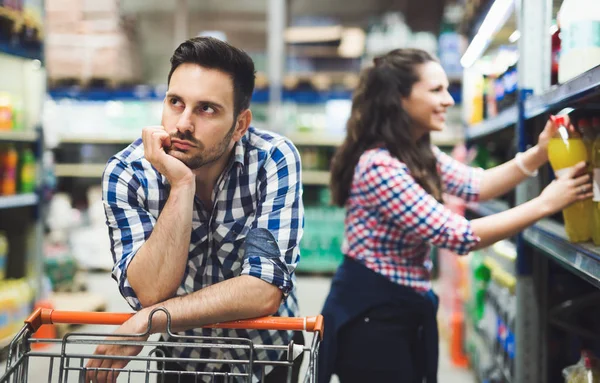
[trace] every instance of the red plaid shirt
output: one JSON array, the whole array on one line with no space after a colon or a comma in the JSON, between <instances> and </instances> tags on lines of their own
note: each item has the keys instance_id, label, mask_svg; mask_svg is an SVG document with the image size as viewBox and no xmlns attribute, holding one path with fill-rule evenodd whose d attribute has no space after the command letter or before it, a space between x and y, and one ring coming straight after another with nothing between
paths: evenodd
<instances>
[{"instance_id":1,"label":"red plaid shirt","mask_svg":"<svg viewBox=\"0 0 600 383\"><path fill-rule=\"evenodd\" d=\"M467 254L480 240L473 232L470 222L463 217L452 212L424 190L413 178L407 165L391 155L387 149L377 148L363 153L356 168L349 198L346 204L345 237L342 251L346 254L396 283L408 286L420 291L427 291L431 288L430 281L431 262L429 255L431 245L451 250L462 255ZM483 170L466 166L440 151L438 147L432 147L437 159L437 167L442 179L443 193L454 195L470 202L478 200Z\"/></svg>"}]
</instances>

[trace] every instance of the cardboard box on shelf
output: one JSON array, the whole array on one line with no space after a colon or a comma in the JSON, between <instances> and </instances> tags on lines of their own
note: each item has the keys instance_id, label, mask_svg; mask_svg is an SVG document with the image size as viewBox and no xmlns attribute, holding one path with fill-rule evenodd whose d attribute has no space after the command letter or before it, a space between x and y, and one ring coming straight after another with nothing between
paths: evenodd
<instances>
[{"instance_id":1,"label":"cardboard box on shelf","mask_svg":"<svg viewBox=\"0 0 600 383\"><path fill-rule=\"evenodd\" d=\"M138 69L137 49L132 37L122 33L107 33L103 34L49 34L46 44L46 57L49 80L74 79L79 80L84 86L90 79L104 79L114 83L127 82L136 82L140 76Z\"/></svg>"}]
</instances>

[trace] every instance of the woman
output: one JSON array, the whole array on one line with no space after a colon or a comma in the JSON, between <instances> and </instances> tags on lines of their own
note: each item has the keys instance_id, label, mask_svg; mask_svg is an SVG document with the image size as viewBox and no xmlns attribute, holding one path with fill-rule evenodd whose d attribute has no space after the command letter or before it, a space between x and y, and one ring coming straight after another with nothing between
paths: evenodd
<instances>
[{"instance_id":1,"label":"woman","mask_svg":"<svg viewBox=\"0 0 600 383\"><path fill-rule=\"evenodd\" d=\"M590 179L582 162L544 189L540 196L515 208L490 216L469 221L443 207L442 194L447 193L469 201L488 200L506 193L548 161L547 146L557 128L551 121L547 123L535 146L508 162L489 170L471 168L455 161L430 143L430 132L444 130L447 109L455 103L448 92L448 80L440 64L426 52L415 49L398 49L376 59L373 67L365 69L353 97L352 113L347 125L347 137L333 159L331 188L334 202L346 208L344 252L345 258L335 275L323 312L326 326L319 360L320 382L327 382L334 372L342 382L436 382L438 361L437 296L431 291L429 250L431 245L449 249L459 254L465 254L516 234L545 216L555 213L572 203L592 196Z\"/></svg>"}]
</instances>

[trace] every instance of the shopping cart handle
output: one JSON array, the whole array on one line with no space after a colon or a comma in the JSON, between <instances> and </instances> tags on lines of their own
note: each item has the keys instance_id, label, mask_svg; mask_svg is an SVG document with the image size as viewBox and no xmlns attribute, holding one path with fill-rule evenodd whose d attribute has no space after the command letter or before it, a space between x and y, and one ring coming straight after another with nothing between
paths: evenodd
<instances>
[{"instance_id":1,"label":"shopping cart handle","mask_svg":"<svg viewBox=\"0 0 600 383\"><path fill-rule=\"evenodd\" d=\"M33 333L45 324L83 324L106 325L121 325L135 314L132 313L85 312L71 311L64 311L42 308L37 308L25 322ZM285 330L298 331L319 332L321 338L323 333L323 319L322 315L308 317L275 317L271 316L253 319L233 321L203 326L209 328L246 329Z\"/></svg>"}]
</instances>

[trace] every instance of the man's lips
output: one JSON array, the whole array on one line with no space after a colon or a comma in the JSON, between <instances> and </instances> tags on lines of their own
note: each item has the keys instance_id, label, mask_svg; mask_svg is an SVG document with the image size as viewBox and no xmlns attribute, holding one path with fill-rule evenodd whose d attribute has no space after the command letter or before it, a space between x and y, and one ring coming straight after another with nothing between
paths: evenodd
<instances>
[{"instance_id":1,"label":"man's lips","mask_svg":"<svg viewBox=\"0 0 600 383\"><path fill-rule=\"evenodd\" d=\"M174 148L181 150L187 150L193 147L194 147L194 145L186 141L172 139L171 142L171 146Z\"/></svg>"}]
</instances>

